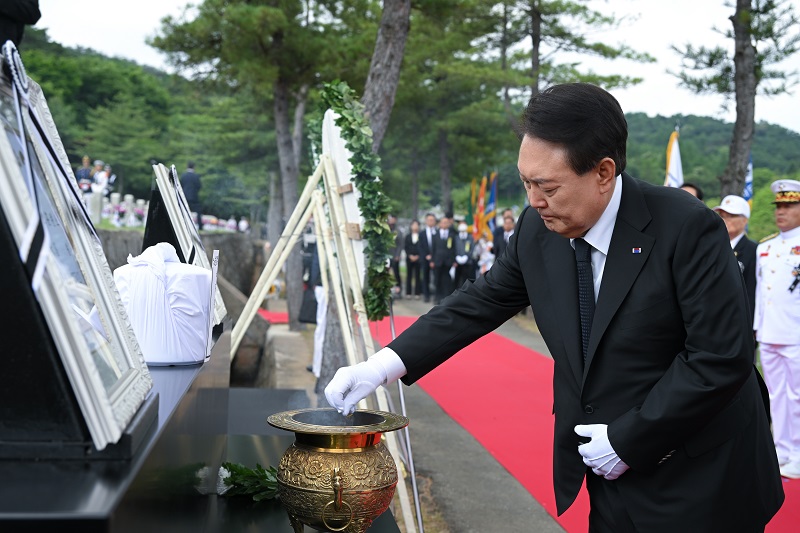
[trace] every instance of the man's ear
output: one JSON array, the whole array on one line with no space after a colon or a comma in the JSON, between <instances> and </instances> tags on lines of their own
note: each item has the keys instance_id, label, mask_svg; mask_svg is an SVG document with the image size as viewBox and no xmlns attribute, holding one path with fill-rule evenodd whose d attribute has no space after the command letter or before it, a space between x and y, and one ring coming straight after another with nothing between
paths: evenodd
<instances>
[{"instance_id":1,"label":"man's ear","mask_svg":"<svg viewBox=\"0 0 800 533\"><path fill-rule=\"evenodd\" d=\"M595 169L598 181L602 191L610 190L612 187L617 174L616 171L616 166L612 158L605 157L596 165Z\"/></svg>"}]
</instances>

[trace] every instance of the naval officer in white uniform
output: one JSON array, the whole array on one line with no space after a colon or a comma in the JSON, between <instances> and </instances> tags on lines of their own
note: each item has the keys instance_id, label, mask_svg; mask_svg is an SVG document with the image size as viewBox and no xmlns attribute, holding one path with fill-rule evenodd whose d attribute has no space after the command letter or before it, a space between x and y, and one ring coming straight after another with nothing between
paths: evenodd
<instances>
[{"instance_id":1,"label":"naval officer in white uniform","mask_svg":"<svg viewBox=\"0 0 800 533\"><path fill-rule=\"evenodd\" d=\"M782 476L793 479L800 479L800 182L793 180L778 180L770 186L775 195L775 218L779 232L765 239L759 244L756 254L756 297L754 327L760 346L761 362L765 381L768 387L771 405L773 433Z\"/></svg>"}]
</instances>

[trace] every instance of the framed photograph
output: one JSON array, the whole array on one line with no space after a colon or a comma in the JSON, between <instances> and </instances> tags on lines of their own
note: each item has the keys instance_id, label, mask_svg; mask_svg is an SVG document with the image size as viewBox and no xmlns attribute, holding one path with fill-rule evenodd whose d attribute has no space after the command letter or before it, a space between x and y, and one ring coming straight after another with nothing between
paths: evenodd
<instances>
[{"instance_id":1,"label":"framed photograph","mask_svg":"<svg viewBox=\"0 0 800 533\"><path fill-rule=\"evenodd\" d=\"M175 246L178 256L186 263L212 270L212 265L202 242L188 203L181 187L180 180L174 165L168 170L163 164L153 165L155 176L155 188L148 213L147 224L145 231L145 246L156 244L150 236L159 234L170 242L174 236L177 243L169 242ZM227 310L219 291L215 290L215 299L213 313L213 324L221 324L227 315ZM156 231L155 225L164 225L163 215L165 211L171 226L161 231ZM160 201L160 205L154 205Z\"/></svg>"},{"instance_id":2,"label":"framed photograph","mask_svg":"<svg viewBox=\"0 0 800 533\"><path fill-rule=\"evenodd\" d=\"M99 239L82 202L77 184L41 88L27 77L15 47L9 41L3 48L3 73L0 79L0 122L4 131L0 135L0 207L23 263L28 266L30 284L59 355L94 446L98 451L118 441L153 385L151 378L117 291Z\"/></svg>"}]
</instances>

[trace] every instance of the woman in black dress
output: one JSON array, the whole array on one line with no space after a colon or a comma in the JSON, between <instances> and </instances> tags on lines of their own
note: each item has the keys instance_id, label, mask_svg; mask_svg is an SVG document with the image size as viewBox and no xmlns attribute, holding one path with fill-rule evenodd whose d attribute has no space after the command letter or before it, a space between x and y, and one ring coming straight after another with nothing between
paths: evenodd
<instances>
[{"instance_id":1,"label":"woman in black dress","mask_svg":"<svg viewBox=\"0 0 800 533\"><path fill-rule=\"evenodd\" d=\"M413 220L410 226L410 232L405 238L404 248L406 255L407 276L406 285L406 294L409 298L413 295L415 299L419 299L422 292L421 279L421 261L420 238L419 230L420 226L419 221ZM413 282L413 293L412 290L412 280Z\"/></svg>"}]
</instances>

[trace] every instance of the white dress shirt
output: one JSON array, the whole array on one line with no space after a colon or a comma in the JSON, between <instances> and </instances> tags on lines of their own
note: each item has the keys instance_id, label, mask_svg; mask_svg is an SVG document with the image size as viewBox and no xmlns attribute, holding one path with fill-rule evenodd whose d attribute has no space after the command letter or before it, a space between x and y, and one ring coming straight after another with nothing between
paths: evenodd
<instances>
[{"instance_id":1,"label":"white dress shirt","mask_svg":"<svg viewBox=\"0 0 800 533\"><path fill-rule=\"evenodd\" d=\"M591 257L595 302L598 297L609 247L621 201L622 183L622 178L618 175L615 180L615 187L608 205L597 222L582 238L592 246ZM574 249L574 239L570 239L570 243Z\"/></svg>"}]
</instances>

